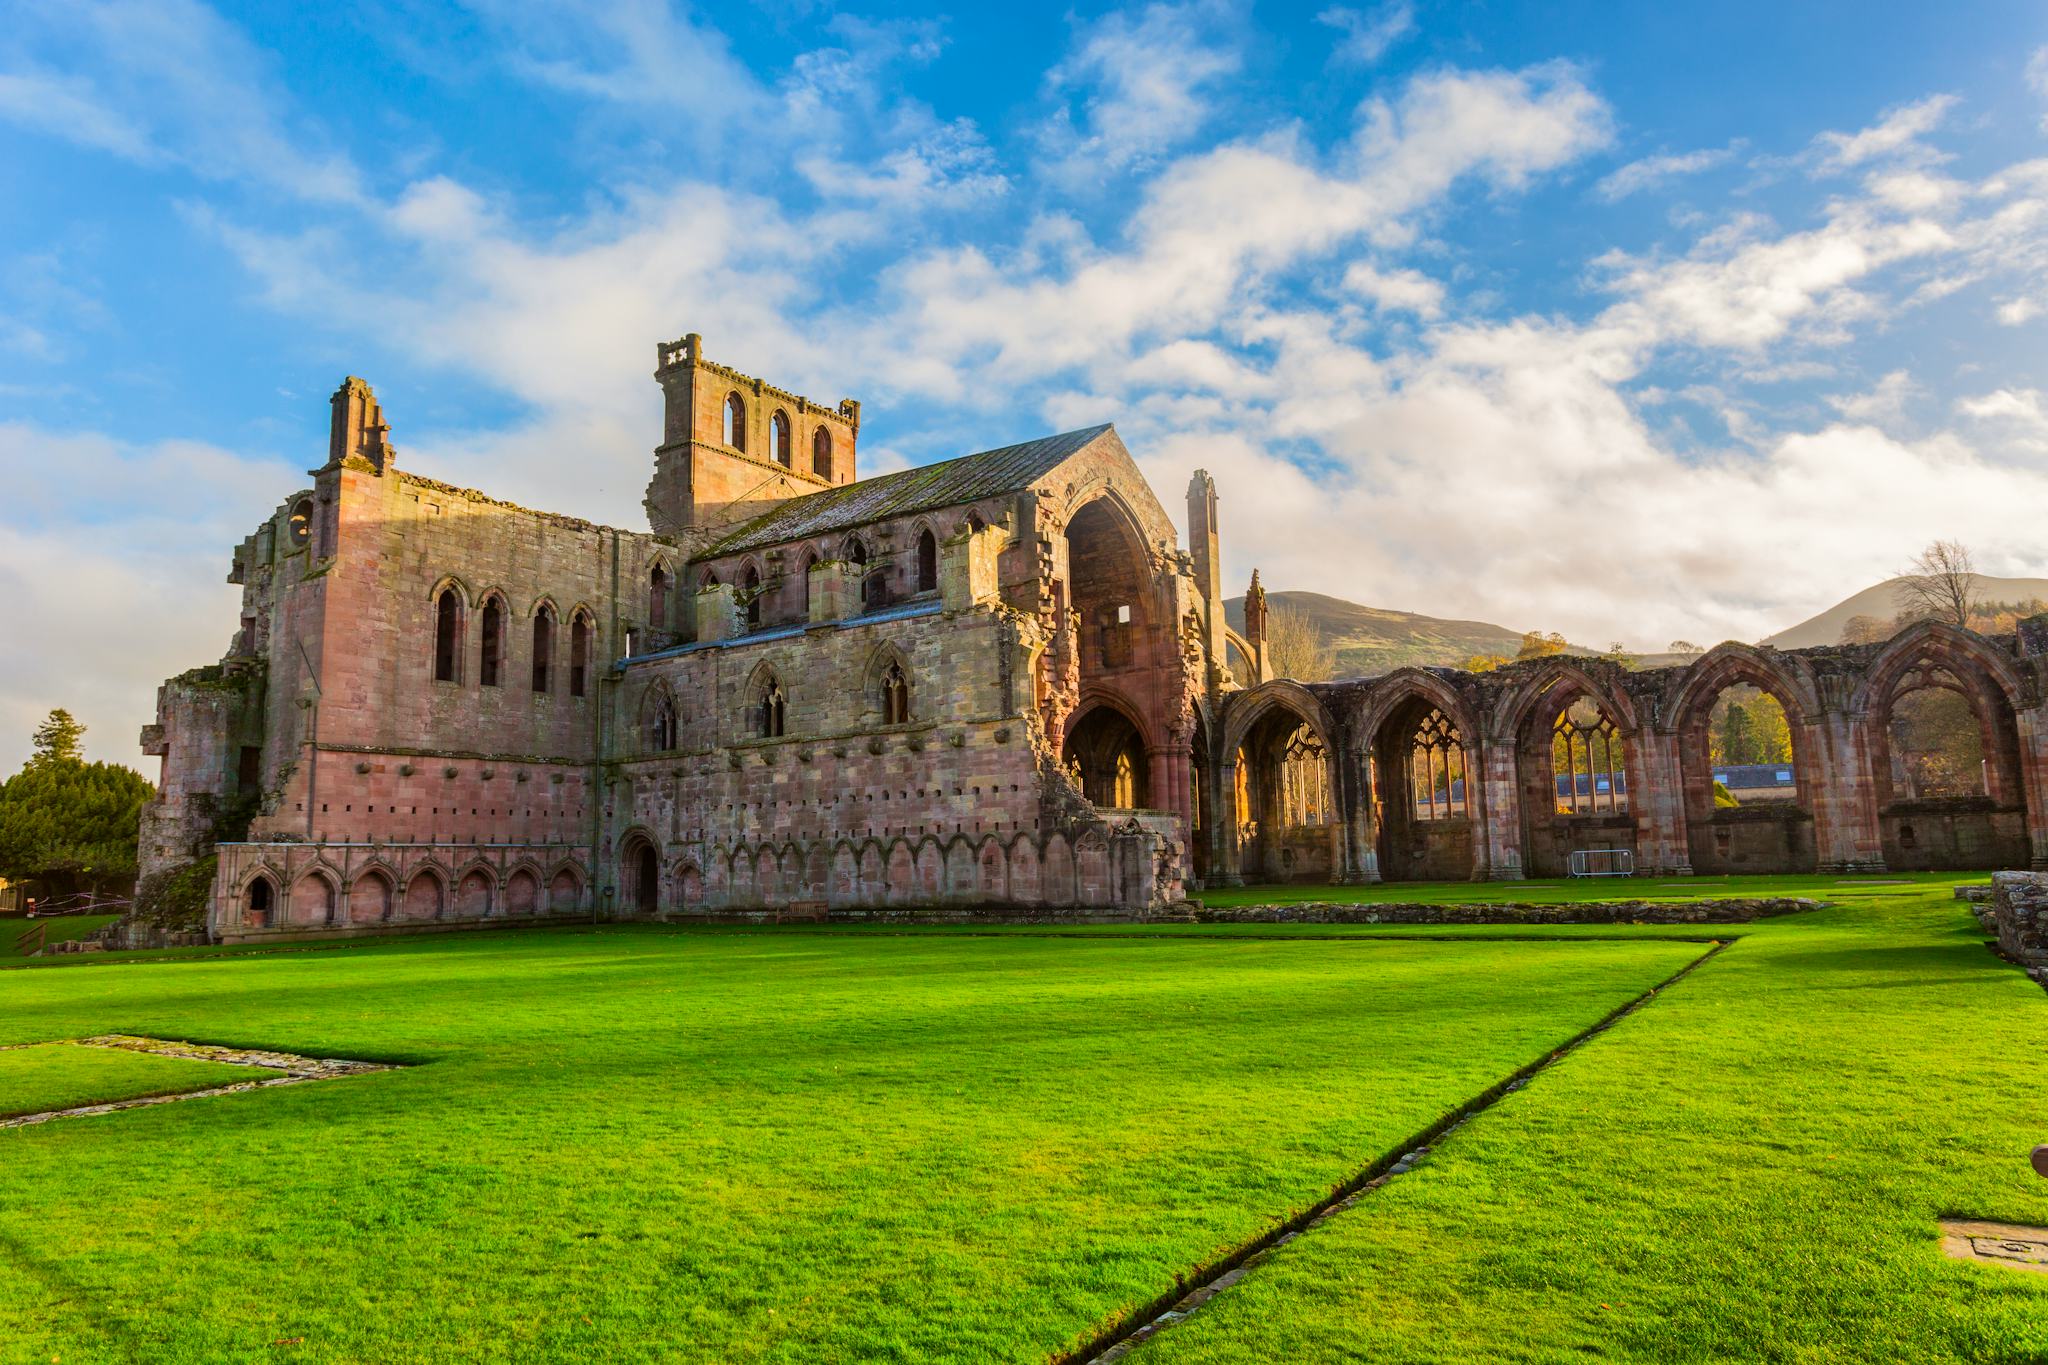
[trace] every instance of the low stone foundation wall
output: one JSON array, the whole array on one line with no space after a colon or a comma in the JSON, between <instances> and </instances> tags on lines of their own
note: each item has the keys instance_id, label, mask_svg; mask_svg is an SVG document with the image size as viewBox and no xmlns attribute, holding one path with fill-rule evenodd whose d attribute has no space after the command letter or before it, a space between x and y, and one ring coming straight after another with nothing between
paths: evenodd
<instances>
[{"instance_id":1,"label":"low stone foundation wall","mask_svg":"<svg viewBox=\"0 0 2048 1365\"><path fill-rule=\"evenodd\" d=\"M1999 872L1994 874L1989 930L1996 934L1999 951L2048 985L2048 874L2025 872Z\"/></svg>"},{"instance_id":2,"label":"low stone foundation wall","mask_svg":"<svg viewBox=\"0 0 2048 1365\"><path fill-rule=\"evenodd\" d=\"M1823 902L1802 898L1754 898L1667 902L1633 900L1552 905L1509 902L1445 904L1395 902L1371 904L1317 902L1198 910L1196 918L1203 923L1486 925L1624 925L1629 924L1684 925L1741 923L1817 909Z\"/></svg>"}]
</instances>

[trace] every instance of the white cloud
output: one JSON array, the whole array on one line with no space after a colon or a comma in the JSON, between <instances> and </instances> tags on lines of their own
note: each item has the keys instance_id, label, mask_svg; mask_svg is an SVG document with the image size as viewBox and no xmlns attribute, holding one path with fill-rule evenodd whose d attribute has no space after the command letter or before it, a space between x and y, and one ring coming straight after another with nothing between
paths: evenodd
<instances>
[{"instance_id":1,"label":"white cloud","mask_svg":"<svg viewBox=\"0 0 2048 1365\"><path fill-rule=\"evenodd\" d=\"M1071 53L1047 75L1048 85L1065 100L1078 96L1078 110L1063 106L1041 134L1048 174L1061 181L1084 183L1147 164L1199 131L1209 118L1214 88L1241 68L1242 59L1232 35L1243 28L1243 15L1233 0L1194 0L1181 4L1154 3L1134 12L1114 11L1081 30Z\"/></svg>"},{"instance_id":2,"label":"white cloud","mask_svg":"<svg viewBox=\"0 0 2048 1365\"><path fill-rule=\"evenodd\" d=\"M1851 420L1882 425L1903 420L1905 404L1920 391L1906 370L1894 370L1886 374L1870 389L1862 393L1830 396L1827 401L1842 416Z\"/></svg>"},{"instance_id":3,"label":"white cloud","mask_svg":"<svg viewBox=\"0 0 2048 1365\"><path fill-rule=\"evenodd\" d=\"M2026 69L2026 79L2030 89L2047 104L2048 102L2048 44L2035 50ZM2048 110L2044 110L2042 118L2042 128L2048 131Z\"/></svg>"},{"instance_id":4,"label":"white cloud","mask_svg":"<svg viewBox=\"0 0 2048 1365\"><path fill-rule=\"evenodd\" d=\"M1336 29L1343 35L1331 53L1334 60L1368 66L1376 63L1397 42L1415 31L1414 9L1409 0L1391 0L1370 14L1346 7L1332 6L1316 15L1317 22Z\"/></svg>"},{"instance_id":5,"label":"white cloud","mask_svg":"<svg viewBox=\"0 0 2048 1365\"><path fill-rule=\"evenodd\" d=\"M1410 311L1423 319L1434 319L1442 312L1446 291L1442 284L1411 268L1382 272L1367 262L1359 261L1347 268L1343 281L1345 288L1370 300L1383 311Z\"/></svg>"},{"instance_id":6,"label":"white cloud","mask_svg":"<svg viewBox=\"0 0 2048 1365\"><path fill-rule=\"evenodd\" d=\"M246 457L209 445L175 440L134 447L95 433L52 431L21 423L0 423L0 467L9 470L9 498L0 511L0 596L12 638L37 642L0 655L0 771L10 772L27 756L31 729L54 707L66 707L88 726L87 756L155 770L136 750L137 733L153 718L156 681L224 653L236 623L239 590L224 583L232 547L304 479L289 462Z\"/></svg>"},{"instance_id":7,"label":"white cloud","mask_svg":"<svg viewBox=\"0 0 2048 1365\"><path fill-rule=\"evenodd\" d=\"M1682 154L1660 154L1628 163L1602 179L1595 188L1600 198L1609 203L1617 202L1633 194L1659 186L1673 179L1698 174L1729 162L1741 146L1739 142L1726 147L1704 149Z\"/></svg>"},{"instance_id":8,"label":"white cloud","mask_svg":"<svg viewBox=\"0 0 2048 1365\"><path fill-rule=\"evenodd\" d=\"M75 0L68 4L11 16L4 72L0 70L0 115L53 136L143 164L176 162L209 179L248 179L319 204L361 203L361 175L346 156L321 150L315 139L287 126L279 113L283 100L266 76L270 63L242 34L197 0ZM88 55L91 75L55 75L31 54L38 48Z\"/></svg>"},{"instance_id":9,"label":"white cloud","mask_svg":"<svg viewBox=\"0 0 2048 1365\"><path fill-rule=\"evenodd\" d=\"M2002 302L1995 310L1996 319L2004 326L2021 326L2043 312L2039 301L2029 297L2019 297Z\"/></svg>"},{"instance_id":10,"label":"white cloud","mask_svg":"<svg viewBox=\"0 0 2048 1365\"><path fill-rule=\"evenodd\" d=\"M1925 158L1932 154L1918 139L1939 127L1958 102L1953 95L1939 94L1893 109L1877 124L1853 134L1828 131L1817 136L1814 147L1820 154L1820 166L1827 170L1840 170L1887 158Z\"/></svg>"}]
</instances>

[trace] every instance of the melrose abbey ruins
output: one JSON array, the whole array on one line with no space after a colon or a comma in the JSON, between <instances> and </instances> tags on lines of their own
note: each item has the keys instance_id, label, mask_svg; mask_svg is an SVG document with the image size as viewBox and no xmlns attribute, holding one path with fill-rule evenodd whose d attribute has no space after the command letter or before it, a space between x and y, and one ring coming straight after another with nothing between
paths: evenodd
<instances>
[{"instance_id":1,"label":"melrose abbey ruins","mask_svg":"<svg viewBox=\"0 0 2048 1365\"><path fill-rule=\"evenodd\" d=\"M1225 622L1216 486L1198 471L1187 490L1187 547L1110 425L1074 431L875 478L856 478L860 404L822 405L708 360L694 334L656 349L666 414L639 533L526 509L400 470L373 392L353 377L335 394L327 461L234 551L230 581L243 586L240 626L223 660L166 682L143 745L163 766L140 836L145 874L219 853L208 928L223 940L549 917L670 918L755 912L1141 915L1173 907L1206 885L1563 876L1575 852L1626 853L1641 874L2048 866L2048 617L1996 638L1924 621L1882 644L1784 651L1725 643L1682 667L1630 671L1603 659L1551 656L1476 674L1431 667L1330 684L1273 677L1256 574L1239 632ZM1980 790L1930 797L1899 784L1888 722L1898 698L1930 687L1961 696L1982 732ZM1785 800L1717 803L1707 718L1719 693L1742 684L1783 705L1793 748Z\"/></svg>"}]
</instances>

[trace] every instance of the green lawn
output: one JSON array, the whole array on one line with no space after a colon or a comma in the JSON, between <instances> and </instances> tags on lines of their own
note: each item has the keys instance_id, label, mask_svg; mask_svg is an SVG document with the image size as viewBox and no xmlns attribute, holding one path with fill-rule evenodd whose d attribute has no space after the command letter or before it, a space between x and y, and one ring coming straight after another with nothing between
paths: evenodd
<instances>
[{"instance_id":1,"label":"green lawn","mask_svg":"<svg viewBox=\"0 0 2048 1365\"><path fill-rule=\"evenodd\" d=\"M1042 1361L1084 1341L1318 1199L1341 1180L1707 951L1670 928L1229 927L1059 934L555 929L0 972L0 1044L117 1031L416 1064L405 1069L0 1133L0 1360L553 1359ZM1990 955L1946 879L1684 883L1661 894L1818 894L1834 906L1787 919L1683 931L1733 945L1451 1136L1428 1161L1276 1253L1133 1360L2048 1360L2048 1277L1949 1263L1935 1249L1938 1214L2048 1223L2048 1184L2027 1171L2025 1152L2048 1133L2048 994ZM1427 888L1432 896L1641 895L1654 884Z\"/></svg>"},{"instance_id":2,"label":"green lawn","mask_svg":"<svg viewBox=\"0 0 2048 1365\"><path fill-rule=\"evenodd\" d=\"M261 1079L283 1073L266 1069L155 1055L117 1049L54 1043L0 1049L0 1118L127 1099L184 1092Z\"/></svg>"},{"instance_id":3,"label":"green lawn","mask_svg":"<svg viewBox=\"0 0 2048 1365\"><path fill-rule=\"evenodd\" d=\"M1942 887L1838 889L1839 908L1750 928L1732 949L1459 1132L1423 1165L1276 1253L1226 1294L1136 1352L1133 1362L1586 1360L2037 1361L2048 1359L2048 1276L1956 1263L1939 1255L1935 1219L1948 1214L2048 1225L2048 1183L2031 1174L2026 1154L2048 1136L2048 993L1986 952L1974 924Z\"/></svg>"},{"instance_id":4,"label":"green lawn","mask_svg":"<svg viewBox=\"0 0 2048 1365\"><path fill-rule=\"evenodd\" d=\"M0 1042L122 1032L419 1064L408 1069L0 1133L0 1337L32 1359L274 1360L280 1338L306 1359L669 1357L694 1360L1040 1360L1173 1287L1175 1275L1245 1242L1512 1069L1535 1059L1703 952L1695 943L1431 943L695 933L623 927L462 936L337 951L0 971Z\"/></svg>"},{"instance_id":5,"label":"green lawn","mask_svg":"<svg viewBox=\"0 0 2048 1365\"><path fill-rule=\"evenodd\" d=\"M58 916L32 920L23 915L0 918L0 965L19 958L21 941L40 925L44 930L46 944L84 937L114 921L119 916L112 914Z\"/></svg>"}]
</instances>

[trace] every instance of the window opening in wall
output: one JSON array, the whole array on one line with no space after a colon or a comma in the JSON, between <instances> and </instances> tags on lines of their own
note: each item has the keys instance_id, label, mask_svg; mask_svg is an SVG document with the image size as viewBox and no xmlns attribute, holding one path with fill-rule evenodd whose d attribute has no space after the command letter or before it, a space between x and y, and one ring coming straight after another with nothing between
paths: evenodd
<instances>
[{"instance_id":1,"label":"window opening in wall","mask_svg":"<svg viewBox=\"0 0 2048 1365\"><path fill-rule=\"evenodd\" d=\"M241 746L239 753L237 772L237 788L239 793L246 795L256 792L260 783L262 750L257 746Z\"/></svg>"},{"instance_id":2,"label":"window opening in wall","mask_svg":"<svg viewBox=\"0 0 2048 1365\"><path fill-rule=\"evenodd\" d=\"M481 629L480 686L499 687L503 650L503 610L500 602L494 598L486 601L482 614Z\"/></svg>"},{"instance_id":3,"label":"window opening in wall","mask_svg":"<svg viewBox=\"0 0 2048 1365\"><path fill-rule=\"evenodd\" d=\"M891 662L884 675L883 686L883 701L884 723L890 725L906 724L910 718L908 681L900 663Z\"/></svg>"},{"instance_id":4,"label":"window opening in wall","mask_svg":"<svg viewBox=\"0 0 2048 1365\"><path fill-rule=\"evenodd\" d=\"M545 605L536 614L533 626L532 670L531 683L533 692L544 693L549 691L553 628L553 614Z\"/></svg>"},{"instance_id":5,"label":"window opening in wall","mask_svg":"<svg viewBox=\"0 0 2048 1365\"><path fill-rule=\"evenodd\" d=\"M724 407L722 436L724 443L734 449L744 452L746 448L746 418L744 401L737 392L729 394Z\"/></svg>"},{"instance_id":6,"label":"window opening in wall","mask_svg":"<svg viewBox=\"0 0 2048 1365\"><path fill-rule=\"evenodd\" d=\"M309 498L295 504L290 512L287 525L289 543L294 549L306 547L310 542L312 531L314 506Z\"/></svg>"},{"instance_id":7,"label":"window opening in wall","mask_svg":"<svg viewBox=\"0 0 2048 1365\"><path fill-rule=\"evenodd\" d=\"M931 530L927 529L920 534L917 547L917 591L922 592L936 591L938 587L938 554L936 538Z\"/></svg>"},{"instance_id":8,"label":"window opening in wall","mask_svg":"<svg viewBox=\"0 0 2048 1365\"><path fill-rule=\"evenodd\" d=\"M1593 699L1582 696L1558 714L1552 729L1552 750L1558 815L1618 814L1628 810L1624 744L1613 722Z\"/></svg>"},{"instance_id":9,"label":"window opening in wall","mask_svg":"<svg viewBox=\"0 0 2048 1365\"><path fill-rule=\"evenodd\" d=\"M761 700L759 730L760 736L770 738L783 736L785 724L785 697L778 680L771 679L764 689Z\"/></svg>"},{"instance_id":10,"label":"window opening in wall","mask_svg":"<svg viewBox=\"0 0 2048 1365\"><path fill-rule=\"evenodd\" d=\"M253 927L269 927L271 923L274 890L266 878L259 877L249 885L247 900L248 922Z\"/></svg>"},{"instance_id":11,"label":"window opening in wall","mask_svg":"<svg viewBox=\"0 0 2048 1365\"><path fill-rule=\"evenodd\" d=\"M657 752L666 752L676 749L678 741L678 717L673 699L665 694L657 699L650 719L649 732L650 749Z\"/></svg>"},{"instance_id":12,"label":"window opening in wall","mask_svg":"<svg viewBox=\"0 0 2048 1365\"><path fill-rule=\"evenodd\" d=\"M793 454L791 446L791 421L785 412L778 410L771 416L771 458L777 463L786 467L793 467Z\"/></svg>"},{"instance_id":13,"label":"window opening in wall","mask_svg":"<svg viewBox=\"0 0 2048 1365\"><path fill-rule=\"evenodd\" d=\"M458 681L460 614L460 600L453 587L443 590L436 603L435 680L445 682Z\"/></svg>"},{"instance_id":14,"label":"window opening in wall","mask_svg":"<svg viewBox=\"0 0 2048 1365\"><path fill-rule=\"evenodd\" d=\"M834 477L834 454L831 434L826 428L820 427L815 433L813 443L813 471L819 478L829 480Z\"/></svg>"},{"instance_id":15,"label":"window opening in wall","mask_svg":"<svg viewBox=\"0 0 2048 1365\"><path fill-rule=\"evenodd\" d=\"M1976 712L1964 692L1962 682L1946 670L1924 669L1892 702L1887 732L1893 797L1912 800L1984 795L1988 789L1983 731Z\"/></svg>"},{"instance_id":16,"label":"window opening in wall","mask_svg":"<svg viewBox=\"0 0 2048 1365\"><path fill-rule=\"evenodd\" d=\"M802 614L808 618L811 602L811 573L820 561L816 552L806 552L803 559L800 577L800 597Z\"/></svg>"},{"instance_id":17,"label":"window opening in wall","mask_svg":"<svg viewBox=\"0 0 2048 1365\"><path fill-rule=\"evenodd\" d=\"M588 618L579 613L572 620L569 689L572 697L583 697L586 692L586 682L591 630Z\"/></svg>"},{"instance_id":18,"label":"window opening in wall","mask_svg":"<svg viewBox=\"0 0 2048 1365\"><path fill-rule=\"evenodd\" d=\"M1423 820L1462 818L1468 814L1467 769L1460 731L1440 710L1432 709L1416 729L1410 756L1410 789L1413 794L1416 818Z\"/></svg>"},{"instance_id":19,"label":"window opening in wall","mask_svg":"<svg viewBox=\"0 0 2048 1365\"><path fill-rule=\"evenodd\" d=\"M743 573L740 586L740 592L748 628L758 628L762 621L761 594L761 579L757 568L749 563Z\"/></svg>"},{"instance_id":20,"label":"window opening in wall","mask_svg":"<svg viewBox=\"0 0 2048 1365\"><path fill-rule=\"evenodd\" d=\"M649 619L654 629L666 629L669 622L669 605L668 601L671 578L663 566L655 565L650 574Z\"/></svg>"}]
</instances>

